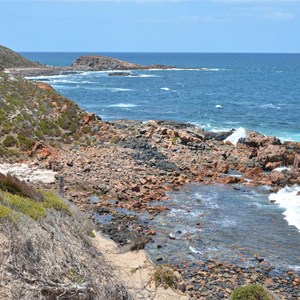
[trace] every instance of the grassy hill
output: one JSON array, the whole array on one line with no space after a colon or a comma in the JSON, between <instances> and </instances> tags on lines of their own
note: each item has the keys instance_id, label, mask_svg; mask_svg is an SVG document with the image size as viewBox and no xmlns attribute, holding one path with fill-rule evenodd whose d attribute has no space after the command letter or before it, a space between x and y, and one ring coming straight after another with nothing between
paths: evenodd
<instances>
[{"instance_id":1,"label":"grassy hill","mask_svg":"<svg viewBox=\"0 0 300 300\"><path fill-rule=\"evenodd\" d=\"M63 143L67 144L79 139L84 134L86 139L91 131L90 126L99 121L95 118L88 119L88 114L79 108L78 105L58 94L48 85L41 83L34 83L20 77L16 77L0 71L0 157L7 157L18 156L28 153L38 143L45 143L58 147Z\"/></svg>"},{"instance_id":2,"label":"grassy hill","mask_svg":"<svg viewBox=\"0 0 300 300\"><path fill-rule=\"evenodd\" d=\"M42 66L38 63L34 62L32 62L21 56L15 52L5 47L0 45L0 65L4 68L23 68L38 67Z\"/></svg>"}]
</instances>

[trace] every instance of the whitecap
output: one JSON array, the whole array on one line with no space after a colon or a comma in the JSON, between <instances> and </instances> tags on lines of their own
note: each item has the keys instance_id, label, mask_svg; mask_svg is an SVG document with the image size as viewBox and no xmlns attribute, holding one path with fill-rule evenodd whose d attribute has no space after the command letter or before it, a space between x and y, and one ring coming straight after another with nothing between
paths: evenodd
<instances>
[{"instance_id":1,"label":"whitecap","mask_svg":"<svg viewBox=\"0 0 300 300\"><path fill-rule=\"evenodd\" d=\"M277 106L272 103L269 103L261 105L262 108L279 109L281 109L281 107L279 106Z\"/></svg>"},{"instance_id":2,"label":"whitecap","mask_svg":"<svg viewBox=\"0 0 300 300\"><path fill-rule=\"evenodd\" d=\"M289 225L293 225L294 226L300 231L300 195L296 194L300 192L300 186L297 185L289 187L287 186L280 190L276 193L271 193L269 196L269 200L270 202L274 202L279 205L279 207L286 209L283 213L284 216Z\"/></svg>"},{"instance_id":3,"label":"whitecap","mask_svg":"<svg viewBox=\"0 0 300 300\"><path fill-rule=\"evenodd\" d=\"M286 170L290 170L290 167L282 166L283 167L278 167L273 170L276 171L281 172Z\"/></svg>"},{"instance_id":4,"label":"whitecap","mask_svg":"<svg viewBox=\"0 0 300 300\"><path fill-rule=\"evenodd\" d=\"M246 128L241 127L237 129L235 130L237 131L235 131L228 137L224 140L224 144L225 143L228 141L232 143L232 144L236 146L239 139L242 138L247 138L248 135L245 129Z\"/></svg>"},{"instance_id":5,"label":"whitecap","mask_svg":"<svg viewBox=\"0 0 300 300\"><path fill-rule=\"evenodd\" d=\"M120 92L131 91L135 91L133 89L125 88L107 88L107 89L112 91L115 92Z\"/></svg>"},{"instance_id":6,"label":"whitecap","mask_svg":"<svg viewBox=\"0 0 300 300\"><path fill-rule=\"evenodd\" d=\"M128 108L137 107L137 105L129 103L117 103L119 104L114 104L108 105L108 107L112 107L123 108Z\"/></svg>"},{"instance_id":7,"label":"whitecap","mask_svg":"<svg viewBox=\"0 0 300 300\"><path fill-rule=\"evenodd\" d=\"M223 71L226 69L216 68L202 68L199 70L204 71Z\"/></svg>"},{"instance_id":8,"label":"whitecap","mask_svg":"<svg viewBox=\"0 0 300 300\"><path fill-rule=\"evenodd\" d=\"M214 106L217 108L222 108L222 106L218 104L219 105Z\"/></svg>"},{"instance_id":9,"label":"whitecap","mask_svg":"<svg viewBox=\"0 0 300 300\"><path fill-rule=\"evenodd\" d=\"M161 90L168 91L171 89L167 87L163 87L162 89L161 87Z\"/></svg>"}]
</instances>

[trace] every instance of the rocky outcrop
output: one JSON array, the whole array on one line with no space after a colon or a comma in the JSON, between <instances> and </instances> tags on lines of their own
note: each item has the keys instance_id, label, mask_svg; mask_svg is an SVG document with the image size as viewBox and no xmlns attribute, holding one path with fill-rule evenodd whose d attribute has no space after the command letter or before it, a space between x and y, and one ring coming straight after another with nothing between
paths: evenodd
<instances>
[{"instance_id":1,"label":"rocky outcrop","mask_svg":"<svg viewBox=\"0 0 300 300\"><path fill-rule=\"evenodd\" d=\"M81 56L75 60L71 66L75 70L95 71L108 70L123 70L146 69L161 69L174 68L174 67L159 65L155 65L147 66L139 64L131 63L110 57L102 56Z\"/></svg>"}]
</instances>

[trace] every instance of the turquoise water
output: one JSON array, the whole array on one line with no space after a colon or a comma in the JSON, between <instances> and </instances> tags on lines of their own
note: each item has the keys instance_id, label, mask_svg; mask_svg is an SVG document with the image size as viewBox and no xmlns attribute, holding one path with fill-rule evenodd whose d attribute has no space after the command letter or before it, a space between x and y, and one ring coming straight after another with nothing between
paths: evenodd
<instances>
[{"instance_id":1,"label":"turquoise water","mask_svg":"<svg viewBox=\"0 0 300 300\"><path fill-rule=\"evenodd\" d=\"M175 65L179 69L169 70L133 71L134 76L126 77L108 76L108 72L88 72L50 77L34 78L51 84L57 91L75 101L83 108L91 112L95 112L105 120L124 119L136 119L144 121L151 119L159 119L174 120L194 123L208 130L224 130L241 127L258 131L265 134L277 136L283 140L300 140L300 54L241 54L153 53L101 53L135 63ZM69 65L79 56L86 53L21 53L29 59L52 65Z\"/></svg>"}]
</instances>

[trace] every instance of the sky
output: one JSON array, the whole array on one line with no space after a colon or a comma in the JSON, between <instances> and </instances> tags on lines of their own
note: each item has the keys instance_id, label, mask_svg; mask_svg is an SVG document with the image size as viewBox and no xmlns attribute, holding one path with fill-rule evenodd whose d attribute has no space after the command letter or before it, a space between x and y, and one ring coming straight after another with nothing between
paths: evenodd
<instances>
[{"instance_id":1,"label":"sky","mask_svg":"<svg viewBox=\"0 0 300 300\"><path fill-rule=\"evenodd\" d=\"M300 0L0 0L0 44L19 52L38 52L42 51L51 52L190 52L211 52L300 53Z\"/></svg>"}]
</instances>

